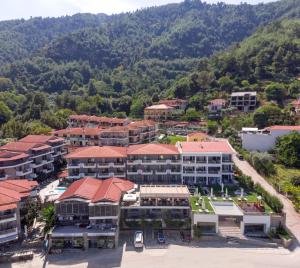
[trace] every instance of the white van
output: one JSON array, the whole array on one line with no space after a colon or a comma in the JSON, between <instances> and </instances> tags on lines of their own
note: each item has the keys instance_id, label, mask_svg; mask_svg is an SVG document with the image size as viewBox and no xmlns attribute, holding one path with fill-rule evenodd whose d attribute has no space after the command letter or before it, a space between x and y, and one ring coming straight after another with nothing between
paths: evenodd
<instances>
[{"instance_id":1,"label":"white van","mask_svg":"<svg viewBox=\"0 0 300 268\"><path fill-rule=\"evenodd\" d=\"M136 231L134 237L134 247L137 248L142 248L144 246L143 243L143 232L141 231Z\"/></svg>"}]
</instances>

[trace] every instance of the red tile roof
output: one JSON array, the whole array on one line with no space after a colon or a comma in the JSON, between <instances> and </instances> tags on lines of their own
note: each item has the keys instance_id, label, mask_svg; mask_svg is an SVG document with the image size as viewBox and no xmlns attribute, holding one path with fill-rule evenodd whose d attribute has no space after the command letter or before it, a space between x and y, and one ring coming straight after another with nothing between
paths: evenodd
<instances>
[{"instance_id":1,"label":"red tile roof","mask_svg":"<svg viewBox=\"0 0 300 268\"><path fill-rule=\"evenodd\" d=\"M272 130L281 130L296 131L300 131L300 126L295 126L279 125L276 125L268 127L265 129Z\"/></svg>"},{"instance_id":2,"label":"red tile roof","mask_svg":"<svg viewBox=\"0 0 300 268\"><path fill-rule=\"evenodd\" d=\"M96 146L88 146L90 147L85 147L79 148L68 154L65 158L69 159L72 158L125 158L127 154L126 153L126 148L124 147L110 146L102 146L104 147Z\"/></svg>"},{"instance_id":3,"label":"red tile roof","mask_svg":"<svg viewBox=\"0 0 300 268\"><path fill-rule=\"evenodd\" d=\"M178 106L183 104L187 104L188 101L187 100L179 99L163 99L159 101L159 104L165 104L169 106Z\"/></svg>"},{"instance_id":4,"label":"red tile roof","mask_svg":"<svg viewBox=\"0 0 300 268\"><path fill-rule=\"evenodd\" d=\"M19 193L21 198L22 197L29 196L31 191L37 186L38 186L38 183L36 181L32 181L24 179L16 179L14 180L10 180L0 181L0 188L4 188L10 190L15 191Z\"/></svg>"},{"instance_id":5,"label":"red tile roof","mask_svg":"<svg viewBox=\"0 0 300 268\"><path fill-rule=\"evenodd\" d=\"M64 134L69 135L83 135L96 136L100 134L102 132L103 128L98 128L98 127L96 128L70 128L54 131L54 135L55 134L59 136L63 136Z\"/></svg>"},{"instance_id":6,"label":"red tile roof","mask_svg":"<svg viewBox=\"0 0 300 268\"><path fill-rule=\"evenodd\" d=\"M210 101L210 104L215 105L225 105L226 104L226 100L224 99L214 99Z\"/></svg>"},{"instance_id":7,"label":"red tile roof","mask_svg":"<svg viewBox=\"0 0 300 268\"><path fill-rule=\"evenodd\" d=\"M128 147L127 152L128 155L176 155L180 153L176 147L177 146L166 144L142 144L138 145L132 145Z\"/></svg>"},{"instance_id":8,"label":"red tile roof","mask_svg":"<svg viewBox=\"0 0 300 268\"><path fill-rule=\"evenodd\" d=\"M12 204L15 204L21 200L21 195L17 192L13 190L2 187L0 187L0 206Z\"/></svg>"},{"instance_id":9,"label":"red tile roof","mask_svg":"<svg viewBox=\"0 0 300 268\"><path fill-rule=\"evenodd\" d=\"M49 142L49 143L54 142L60 142L64 141L63 139L55 137L56 136L46 135L29 135L19 140L19 142L34 143L44 143L42 144Z\"/></svg>"},{"instance_id":10,"label":"red tile roof","mask_svg":"<svg viewBox=\"0 0 300 268\"><path fill-rule=\"evenodd\" d=\"M10 204L4 205L0 205L0 211L4 211L17 208L17 203L12 203Z\"/></svg>"},{"instance_id":11,"label":"red tile roof","mask_svg":"<svg viewBox=\"0 0 300 268\"><path fill-rule=\"evenodd\" d=\"M205 142L179 142L179 148L181 148L182 152L185 153L204 153L208 152L225 153L232 153L234 152L232 148L228 142L224 141L209 141Z\"/></svg>"},{"instance_id":12,"label":"red tile roof","mask_svg":"<svg viewBox=\"0 0 300 268\"><path fill-rule=\"evenodd\" d=\"M100 180L92 178L83 178L71 184L65 192L60 196L58 200L63 200L71 198L82 198L90 201L94 203L104 201L119 202L121 197L123 193L128 191L134 188L134 183L127 180L116 178L112 178L104 180Z\"/></svg>"},{"instance_id":13,"label":"red tile roof","mask_svg":"<svg viewBox=\"0 0 300 268\"><path fill-rule=\"evenodd\" d=\"M39 143L32 143L20 142L16 141L18 142L12 142L0 147L0 150L6 150L16 152L28 152L31 150L37 150L41 149L52 148L48 145L47 145Z\"/></svg>"},{"instance_id":14,"label":"red tile roof","mask_svg":"<svg viewBox=\"0 0 300 268\"><path fill-rule=\"evenodd\" d=\"M7 151L0 151L0 162L8 161L12 160L25 159L29 157L29 155L24 153L15 152Z\"/></svg>"},{"instance_id":15,"label":"red tile roof","mask_svg":"<svg viewBox=\"0 0 300 268\"><path fill-rule=\"evenodd\" d=\"M128 122L128 119L126 118L118 118L100 117L96 116L82 115L70 115L69 119L73 120L77 120L89 122L95 122L102 123L100 122L107 123L117 123L122 124Z\"/></svg>"},{"instance_id":16,"label":"red tile roof","mask_svg":"<svg viewBox=\"0 0 300 268\"><path fill-rule=\"evenodd\" d=\"M156 104L158 105L154 105L146 107L145 110L170 110L174 109L173 107L163 104Z\"/></svg>"}]
</instances>

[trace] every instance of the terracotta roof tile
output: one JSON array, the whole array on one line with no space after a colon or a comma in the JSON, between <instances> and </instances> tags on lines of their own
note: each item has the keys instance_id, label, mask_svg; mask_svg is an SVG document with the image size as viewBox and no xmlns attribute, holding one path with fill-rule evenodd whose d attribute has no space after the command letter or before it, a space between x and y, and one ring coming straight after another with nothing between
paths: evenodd
<instances>
[{"instance_id":1,"label":"terracotta roof tile","mask_svg":"<svg viewBox=\"0 0 300 268\"><path fill-rule=\"evenodd\" d=\"M0 151L0 162L16 160L21 159L25 159L29 157L29 155L24 153L18 152L4 151Z\"/></svg>"},{"instance_id":2,"label":"terracotta roof tile","mask_svg":"<svg viewBox=\"0 0 300 268\"><path fill-rule=\"evenodd\" d=\"M126 156L126 148L124 147L110 146L102 146L104 147L96 146L88 146L90 147L85 147L79 148L70 153L66 156L67 159L72 158L125 158Z\"/></svg>"},{"instance_id":3,"label":"terracotta roof tile","mask_svg":"<svg viewBox=\"0 0 300 268\"><path fill-rule=\"evenodd\" d=\"M158 105L154 105L146 107L145 110L169 110L174 109L173 107L163 104L156 104Z\"/></svg>"},{"instance_id":4,"label":"terracotta roof tile","mask_svg":"<svg viewBox=\"0 0 300 268\"><path fill-rule=\"evenodd\" d=\"M265 129L272 130L283 130L296 131L300 131L300 126L295 126L279 125L276 125L268 127Z\"/></svg>"},{"instance_id":5,"label":"terracotta roof tile","mask_svg":"<svg viewBox=\"0 0 300 268\"><path fill-rule=\"evenodd\" d=\"M92 178L83 178L71 184L65 192L60 196L58 200L63 200L71 198L81 198L85 199L94 203L102 201L119 202L121 197L123 193L128 191L134 188L134 183L127 180L116 178L112 178L104 180L100 180Z\"/></svg>"},{"instance_id":6,"label":"terracotta roof tile","mask_svg":"<svg viewBox=\"0 0 300 268\"><path fill-rule=\"evenodd\" d=\"M48 143L55 142L59 142L64 140L59 138L58 138L54 136L48 135L29 135L19 140L19 142L34 143L45 143L50 142Z\"/></svg>"},{"instance_id":7,"label":"terracotta roof tile","mask_svg":"<svg viewBox=\"0 0 300 268\"><path fill-rule=\"evenodd\" d=\"M28 152L31 150L36 150L41 149L52 148L49 146L44 144L38 143L30 143L22 142L16 141L18 142L12 142L0 147L0 150L5 150L17 152Z\"/></svg>"},{"instance_id":8,"label":"terracotta roof tile","mask_svg":"<svg viewBox=\"0 0 300 268\"><path fill-rule=\"evenodd\" d=\"M141 144L139 145L132 145L128 147L127 151L128 155L172 155L176 155L180 153L176 147L177 146L166 144Z\"/></svg>"},{"instance_id":9,"label":"terracotta roof tile","mask_svg":"<svg viewBox=\"0 0 300 268\"><path fill-rule=\"evenodd\" d=\"M206 141L204 142L179 142L179 147L182 151L184 153L204 153L208 152L225 153L232 153L234 152L232 148L227 141Z\"/></svg>"}]
</instances>

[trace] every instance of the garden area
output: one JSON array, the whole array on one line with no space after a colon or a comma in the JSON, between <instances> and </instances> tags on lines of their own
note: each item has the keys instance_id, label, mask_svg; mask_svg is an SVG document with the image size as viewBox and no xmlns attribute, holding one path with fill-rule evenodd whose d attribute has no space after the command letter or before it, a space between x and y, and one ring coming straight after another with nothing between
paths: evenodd
<instances>
[{"instance_id":1,"label":"garden area","mask_svg":"<svg viewBox=\"0 0 300 268\"><path fill-rule=\"evenodd\" d=\"M160 143L166 144L170 144L175 145L178 141L182 142L180 141L186 141L186 137L182 136L174 135L167 135L169 136L165 136L161 141L160 139Z\"/></svg>"},{"instance_id":2,"label":"garden area","mask_svg":"<svg viewBox=\"0 0 300 268\"><path fill-rule=\"evenodd\" d=\"M284 166L279 164L274 165L275 169L275 173L269 176L266 176L266 178L276 189L279 192L286 195L293 203L297 211L300 211L300 169L294 168L288 168Z\"/></svg>"}]
</instances>

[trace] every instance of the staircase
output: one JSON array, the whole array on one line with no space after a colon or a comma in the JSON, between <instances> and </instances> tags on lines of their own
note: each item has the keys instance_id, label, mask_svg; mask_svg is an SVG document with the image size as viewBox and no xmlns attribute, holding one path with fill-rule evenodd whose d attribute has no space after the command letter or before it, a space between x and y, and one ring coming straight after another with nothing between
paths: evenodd
<instances>
[{"instance_id":1,"label":"staircase","mask_svg":"<svg viewBox=\"0 0 300 268\"><path fill-rule=\"evenodd\" d=\"M237 239L245 239L245 236L242 234L240 229L239 226L231 225L220 225L219 228L219 234L223 237L234 240Z\"/></svg>"}]
</instances>

